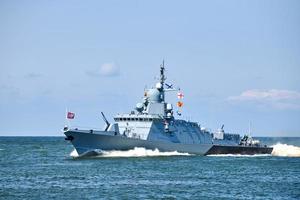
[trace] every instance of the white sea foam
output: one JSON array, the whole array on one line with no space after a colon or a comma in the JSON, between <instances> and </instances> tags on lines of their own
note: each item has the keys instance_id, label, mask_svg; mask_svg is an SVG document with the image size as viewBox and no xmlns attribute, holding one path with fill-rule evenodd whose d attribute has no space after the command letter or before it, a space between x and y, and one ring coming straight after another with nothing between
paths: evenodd
<instances>
[{"instance_id":1,"label":"white sea foam","mask_svg":"<svg viewBox=\"0 0 300 200\"><path fill-rule=\"evenodd\" d=\"M147 149L143 148L137 147L133 149L125 151L93 151L93 154L98 156L99 157L143 157L164 156L188 156L193 154L185 153L180 153L176 151L170 152L160 152L158 149L152 150ZM220 154L210 155L208 156L219 157L259 157L270 156L295 157L300 157L300 147L286 144L276 143L278 144L272 145L273 149L272 154L258 154L252 155L230 154ZM79 155L76 150L75 148L70 154L70 156L75 158L78 157L86 155L91 155L89 154Z\"/></svg>"},{"instance_id":2,"label":"white sea foam","mask_svg":"<svg viewBox=\"0 0 300 200\"><path fill-rule=\"evenodd\" d=\"M119 151L115 150L111 151L93 151L93 153L98 154L97 157L145 157L164 156L188 156L192 154L186 153L180 153L176 151L168 152L161 152L157 149L153 150L151 150L139 147L135 147L135 148L130 150L124 151ZM74 149L69 155L75 158L79 156L76 150Z\"/></svg>"},{"instance_id":3,"label":"white sea foam","mask_svg":"<svg viewBox=\"0 0 300 200\"><path fill-rule=\"evenodd\" d=\"M161 152L157 149L153 150L145 149L146 148L135 147L134 149L126 151L103 151L101 156L104 157L144 157L163 156L188 156L192 154L186 153L180 153L176 151L168 152Z\"/></svg>"},{"instance_id":4,"label":"white sea foam","mask_svg":"<svg viewBox=\"0 0 300 200\"><path fill-rule=\"evenodd\" d=\"M300 157L300 147L292 145L278 143L272 146L273 148L272 155L275 156L292 157Z\"/></svg>"},{"instance_id":5,"label":"white sea foam","mask_svg":"<svg viewBox=\"0 0 300 200\"><path fill-rule=\"evenodd\" d=\"M70 154L70 156L75 158L78 157L79 157L79 155L77 151L76 150L75 148Z\"/></svg>"}]
</instances>

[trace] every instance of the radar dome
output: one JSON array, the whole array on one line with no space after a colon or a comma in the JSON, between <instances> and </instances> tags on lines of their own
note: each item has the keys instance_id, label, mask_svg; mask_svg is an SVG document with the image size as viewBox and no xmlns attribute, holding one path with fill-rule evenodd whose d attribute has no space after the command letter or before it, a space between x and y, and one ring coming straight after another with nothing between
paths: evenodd
<instances>
[{"instance_id":1,"label":"radar dome","mask_svg":"<svg viewBox=\"0 0 300 200\"><path fill-rule=\"evenodd\" d=\"M136 105L136 109L138 112L142 112L143 108L143 104L141 103L137 103Z\"/></svg>"},{"instance_id":2,"label":"radar dome","mask_svg":"<svg viewBox=\"0 0 300 200\"><path fill-rule=\"evenodd\" d=\"M156 85L156 88L160 90L161 88L162 90L162 85L159 81Z\"/></svg>"},{"instance_id":3,"label":"radar dome","mask_svg":"<svg viewBox=\"0 0 300 200\"><path fill-rule=\"evenodd\" d=\"M161 98L161 95L158 89L149 89L147 94L147 98L148 97L150 101L155 102L160 102Z\"/></svg>"}]
</instances>

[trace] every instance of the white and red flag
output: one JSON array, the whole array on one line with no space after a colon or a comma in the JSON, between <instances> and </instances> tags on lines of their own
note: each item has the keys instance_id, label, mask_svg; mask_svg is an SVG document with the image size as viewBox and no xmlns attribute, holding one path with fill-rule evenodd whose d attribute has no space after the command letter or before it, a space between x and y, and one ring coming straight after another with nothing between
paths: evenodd
<instances>
[{"instance_id":1,"label":"white and red flag","mask_svg":"<svg viewBox=\"0 0 300 200\"><path fill-rule=\"evenodd\" d=\"M74 119L75 117L75 113L71 112L67 112L67 119Z\"/></svg>"},{"instance_id":2,"label":"white and red flag","mask_svg":"<svg viewBox=\"0 0 300 200\"><path fill-rule=\"evenodd\" d=\"M183 93L179 92L177 94L178 99L183 99L184 96Z\"/></svg>"}]
</instances>

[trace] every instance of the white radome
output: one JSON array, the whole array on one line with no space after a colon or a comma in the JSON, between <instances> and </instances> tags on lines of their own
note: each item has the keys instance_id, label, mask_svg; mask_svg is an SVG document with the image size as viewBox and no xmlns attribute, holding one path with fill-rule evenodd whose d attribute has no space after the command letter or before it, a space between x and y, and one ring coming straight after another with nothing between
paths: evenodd
<instances>
[{"instance_id":1,"label":"white radome","mask_svg":"<svg viewBox=\"0 0 300 200\"><path fill-rule=\"evenodd\" d=\"M157 90L158 89L161 89L162 87L162 85L159 81L156 85Z\"/></svg>"}]
</instances>

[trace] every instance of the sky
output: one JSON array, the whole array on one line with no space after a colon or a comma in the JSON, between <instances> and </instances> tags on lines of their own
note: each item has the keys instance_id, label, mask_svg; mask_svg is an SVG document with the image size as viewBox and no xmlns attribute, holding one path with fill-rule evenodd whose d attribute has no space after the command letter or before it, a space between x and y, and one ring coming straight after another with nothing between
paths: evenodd
<instances>
[{"instance_id":1,"label":"sky","mask_svg":"<svg viewBox=\"0 0 300 200\"><path fill-rule=\"evenodd\" d=\"M225 124L225 131L243 134L247 132L250 121L253 136L300 136L300 0L287 0L215 1L132 1L100 1L96 0L82 1L51 0L47 1L32 1L0 0L0 136L63 136L62 129L65 124L66 109L75 113L75 119L70 122L72 126L101 129L104 124L99 113L103 110L110 122L116 113L130 112L142 99L145 87L151 87L156 83L160 64L165 60L167 82L179 87L185 95L181 118L198 122L212 131ZM166 99L174 104L177 100L177 93L169 93Z\"/></svg>"}]
</instances>

